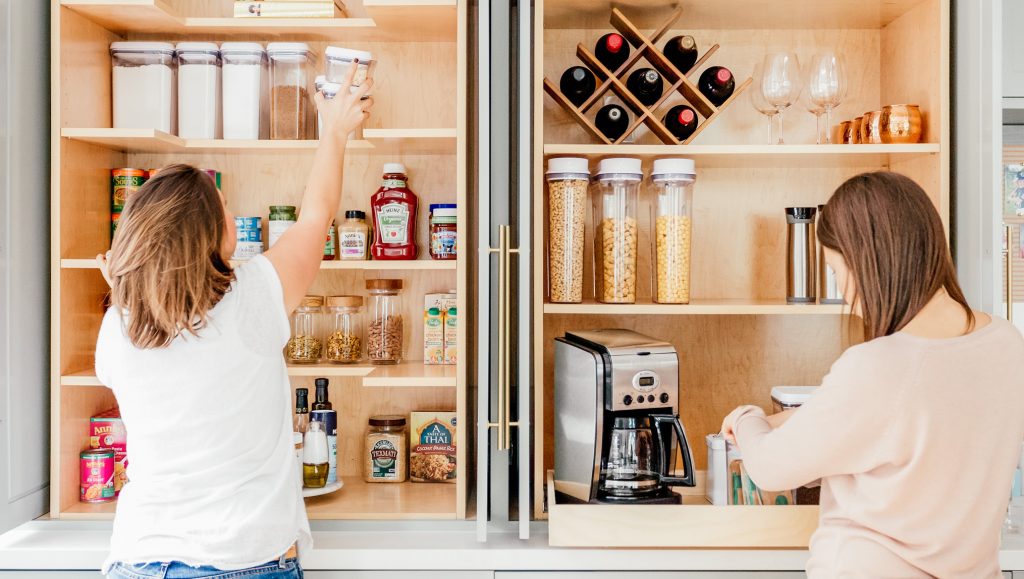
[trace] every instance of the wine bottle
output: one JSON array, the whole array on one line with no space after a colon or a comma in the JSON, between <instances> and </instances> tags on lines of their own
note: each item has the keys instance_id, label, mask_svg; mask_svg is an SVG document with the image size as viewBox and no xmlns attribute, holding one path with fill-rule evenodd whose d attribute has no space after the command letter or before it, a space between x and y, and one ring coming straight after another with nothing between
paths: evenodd
<instances>
[{"instance_id":1,"label":"wine bottle","mask_svg":"<svg viewBox=\"0 0 1024 579\"><path fill-rule=\"evenodd\" d=\"M635 71L629 75L626 85L628 90L645 106L650 106L656 103L662 95L663 91L663 83L661 75L655 70L650 68L643 68Z\"/></svg>"},{"instance_id":2,"label":"wine bottle","mask_svg":"<svg viewBox=\"0 0 1024 579\"><path fill-rule=\"evenodd\" d=\"M315 401L312 406L312 411L321 410L331 410L332 406L329 400L328 388L329 382L327 378L317 378L315 381Z\"/></svg>"},{"instance_id":3,"label":"wine bottle","mask_svg":"<svg viewBox=\"0 0 1024 579\"><path fill-rule=\"evenodd\" d=\"M688 35L683 35L674 37L667 42L664 49L664 55L675 67L681 74L686 74L694 65L698 58L698 51L696 43L693 37Z\"/></svg>"},{"instance_id":4,"label":"wine bottle","mask_svg":"<svg viewBox=\"0 0 1024 579\"><path fill-rule=\"evenodd\" d=\"M598 60L613 73L626 61L629 56L630 49L628 44L622 36L616 33L609 33L601 37L598 41L595 47L595 54Z\"/></svg>"},{"instance_id":5,"label":"wine bottle","mask_svg":"<svg viewBox=\"0 0 1024 579\"><path fill-rule=\"evenodd\" d=\"M671 108L666 115L664 119L664 123L670 132L680 141L684 141L692 135L698 126L698 118L696 112L690 107L686 105L678 105Z\"/></svg>"},{"instance_id":6,"label":"wine bottle","mask_svg":"<svg viewBox=\"0 0 1024 579\"><path fill-rule=\"evenodd\" d=\"M699 78L698 87L700 91L711 103L717 107L724 103L733 94L735 87L735 80L730 70L724 67L714 66L705 70Z\"/></svg>"},{"instance_id":7,"label":"wine bottle","mask_svg":"<svg viewBox=\"0 0 1024 579\"><path fill-rule=\"evenodd\" d=\"M624 134L629 126L629 116L625 109L618 105L610 104L601 108L596 115L595 123L599 131L608 138L614 141Z\"/></svg>"},{"instance_id":8,"label":"wine bottle","mask_svg":"<svg viewBox=\"0 0 1024 579\"><path fill-rule=\"evenodd\" d=\"M592 72L587 68L580 66L573 66L566 70L562 75L560 81L560 90L565 97L577 107L581 105L592 95L596 88L596 79Z\"/></svg>"}]
</instances>

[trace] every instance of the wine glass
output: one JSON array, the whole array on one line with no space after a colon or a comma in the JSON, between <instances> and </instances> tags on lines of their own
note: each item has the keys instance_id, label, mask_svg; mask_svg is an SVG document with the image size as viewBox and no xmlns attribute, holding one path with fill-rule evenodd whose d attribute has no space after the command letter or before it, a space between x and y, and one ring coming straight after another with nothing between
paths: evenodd
<instances>
[{"instance_id":1,"label":"wine glass","mask_svg":"<svg viewBox=\"0 0 1024 579\"><path fill-rule=\"evenodd\" d=\"M809 91L803 91L799 100L801 104L806 110L814 115L816 119L816 144L822 144L823 140L822 133L822 117L826 112L824 107L814 103L810 100ZM828 140L828 135L826 134L825 139Z\"/></svg>"},{"instance_id":2,"label":"wine glass","mask_svg":"<svg viewBox=\"0 0 1024 579\"><path fill-rule=\"evenodd\" d=\"M824 109L827 122L826 143L831 143L831 111L839 105L846 96L847 88L847 78L845 65L843 57L831 51L826 51L813 56L808 67L807 80L808 98L811 103Z\"/></svg>"},{"instance_id":3,"label":"wine glass","mask_svg":"<svg viewBox=\"0 0 1024 579\"><path fill-rule=\"evenodd\" d=\"M784 111L794 103L799 97L801 86L801 73L797 56L791 52L769 53L764 60L763 76L760 88L766 101L778 109L779 119L779 135L778 144L784 144Z\"/></svg>"},{"instance_id":4,"label":"wine glass","mask_svg":"<svg viewBox=\"0 0 1024 579\"><path fill-rule=\"evenodd\" d=\"M753 75L753 85L755 89L747 91L750 96L750 100L753 108L761 114L766 116L768 121L768 145L775 144L774 137L774 122L779 110L765 99L764 94L760 88L763 77L763 63L758 63L755 68Z\"/></svg>"}]
</instances>

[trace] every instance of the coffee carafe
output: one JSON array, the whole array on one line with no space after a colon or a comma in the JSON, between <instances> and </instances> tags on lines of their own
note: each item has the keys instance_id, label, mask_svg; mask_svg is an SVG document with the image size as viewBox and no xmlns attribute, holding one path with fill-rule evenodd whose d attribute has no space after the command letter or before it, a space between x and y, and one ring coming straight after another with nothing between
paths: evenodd
<instances>
[{"instance_id":1,"label":"coffee carafe","mask_svg":"<svg viewBox=\"0 0 1024 579\"><path fill-rule=\"evenodd\" d=\"M678 357L671 344L627 330L571 331L555 342L555 492L566 502L580 502L643 504L679 504L682 497L671 490L671 486L695 486L693 460L684 428L678 417ZM676 448L683 458L683 476L674 476Z\"/></svg>"}]
</instances>

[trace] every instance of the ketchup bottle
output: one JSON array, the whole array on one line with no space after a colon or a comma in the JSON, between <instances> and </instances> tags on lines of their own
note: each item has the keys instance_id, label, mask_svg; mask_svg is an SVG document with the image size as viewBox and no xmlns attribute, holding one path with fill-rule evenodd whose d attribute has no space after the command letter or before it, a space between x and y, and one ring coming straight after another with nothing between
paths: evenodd
<instances>
[{"instance_id":1,"label":"ketchup bottle","mask_svg":"<svg viewBox=\"0 0 1024 579\"><path fill-rule=\"evenodd\" d=\"M382 185L371 197L371 205L374 227L374 239L371 249L372 258L379 260L411 260L416 258L417 252L415 241L416 212L418 200L416 196L408 187L405 166L400 163L385 163Z\"/></svg>"}]
</instances>

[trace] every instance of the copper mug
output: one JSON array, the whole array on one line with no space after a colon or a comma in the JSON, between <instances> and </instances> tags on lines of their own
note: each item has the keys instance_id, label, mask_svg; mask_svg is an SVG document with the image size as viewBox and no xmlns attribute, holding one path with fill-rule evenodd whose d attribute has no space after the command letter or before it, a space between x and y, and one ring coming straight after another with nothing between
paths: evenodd
<instances>
[{"instance_id":1,"label":"copper mug","mask_svg":"<svg viewBox=\"0 0 1024 579\"><path fill-rule=\"evenodd\" d=\"M842 121L837 127L836 138L832 141L841 144L852 144L855 142L853 132L853 125L852 121Z\"/></svg>"},{"instance_id":2,"label":"copper mug","mask_svg":"<svg viewBox=\"0 0 1024 579\"><path fill-rule=\"evenodd\" d=\"M922 136L922 115L918 105L908 104L884 106L881 112L880 121L880 136L883 143L897 143L902 144L919 142Z\"/></svg>"},{"instance_id":3,"label":"copper mug","mask_svg":"<svg viewBox=\"0 0 1024 579\"><path fill-rule=\"evenodd\" d=\"M863 114L860 133L860 142L866 144L879 144L883 142L881 136L881 127L880 123L882 111L873 111Z\"/></svg>"}]
</instances>

